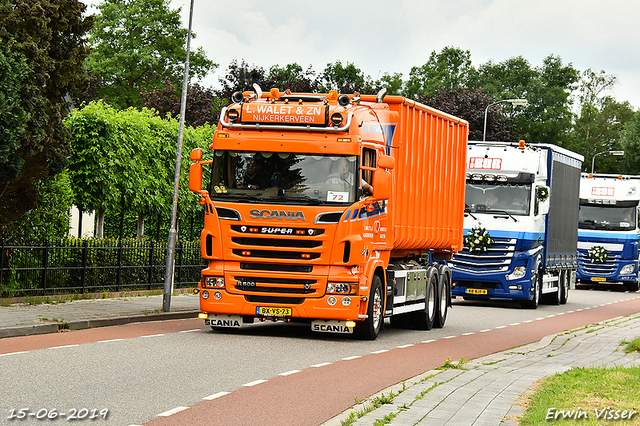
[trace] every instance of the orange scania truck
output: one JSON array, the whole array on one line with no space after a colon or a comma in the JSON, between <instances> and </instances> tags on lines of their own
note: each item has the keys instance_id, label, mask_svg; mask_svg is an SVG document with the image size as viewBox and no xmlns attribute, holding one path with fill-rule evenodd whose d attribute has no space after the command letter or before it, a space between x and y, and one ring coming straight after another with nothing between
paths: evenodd
<instances>
[{"instance_id":1,"label":"orange scania truck","mask_svg":"<svg viewBox=\"0 0 640 426\"><path fill-rule=\"evenodd\" d=\"M280 92L277 88L264 93L255 85L255 92L234 93L230 106L224 108L206 160L201 149L192 150L189 189L199 195L206 214L201 239L201 253L208 263L199 283L200 316L211 328L243 327L258 321L304 321L316 332L352 333L362 339L375 339L388 317L391 325L426 330L444 326L450 304L451 273L445 262L462 247L466 157L468 122L399 96L339 94L333 90L326 94Z\"/></svg>"}]
</instances>

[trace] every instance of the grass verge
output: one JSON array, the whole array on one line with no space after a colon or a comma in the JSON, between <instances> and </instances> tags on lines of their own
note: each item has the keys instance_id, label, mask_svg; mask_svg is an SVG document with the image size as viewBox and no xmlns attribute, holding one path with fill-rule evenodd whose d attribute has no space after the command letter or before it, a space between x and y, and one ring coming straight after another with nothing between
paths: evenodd
<instances>
[{"instance_id":1,"label":"grass verge","mask_svg":"<svg viewBox=\"0 0 640 426\"><path fill-rule=\"evenodd\" d=\"M574 368L563 373L545 378L538 383L534 392L529 395L525 403L526 410L518 425L531 426L555 424L570 425L640 425L640 367L614 367L610 368Z\"/></svg>"}]
</instances>

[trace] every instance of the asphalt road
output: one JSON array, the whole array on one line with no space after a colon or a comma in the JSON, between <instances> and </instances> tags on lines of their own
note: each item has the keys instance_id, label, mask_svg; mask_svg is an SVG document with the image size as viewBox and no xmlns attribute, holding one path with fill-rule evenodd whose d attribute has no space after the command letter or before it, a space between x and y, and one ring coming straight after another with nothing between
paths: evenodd
<instances>
[{"instance_id":1,"label":"asphalt road","mask_svg":"<svg viewBox=\"0 0 640 426\"><path fill-rule=\"evenodd\" d=\"M517 303L503 302L480 303L457 300L450 311L445 328L428 331L401 330L387 327L375 341L357 341L347 337L311 333L306 326L291 324L261 324L237 331L219 332L205 328L200 320L183 320L131 325L40 336L28 336L0 340L0 396L0 424L40 424L51 420L35 421L36 415L56 409L61 420L85 408L97 418L91 422L119 425L141 424L152 420L152 424L171 424L171 419L197 425L195 418L186 420L184 416L208 416L205 401L234 405L230 413L256 411L259 407L242 405L249 391L264 390L260 400L277 412L287 411L303 421L308 413L317 425L354 403L354 398L364 398L392 384L443 363L447 356L463 353L472 346L479 352L496 351L521 344L527 335L541 335L543 326L561 330L593 322L592 311L608 317L616 317L615 302L640 297L638 293L591 290L572 290L567 305L556 306L542 305L536 310L523 310ZM324 401L317 395L310 399L313 389L298 393L305 386L319 389L326 385L331 393ZM34 415L23 421L8 419L12 411L28 408ZM278 391L293 395L296 405L279 406ZM296 377L298 390L280 387L290 377ZM404 368L410 358L421 372ZM197 405L171 417L157 416ZM276 424L279 420L271 415L260 424ZM421 343L431 341L430 351L419 350ZM98 414L105 409L109 410L106 421ZM344 378L327 383L328 377Z\"/></svg>"}]
</instances>

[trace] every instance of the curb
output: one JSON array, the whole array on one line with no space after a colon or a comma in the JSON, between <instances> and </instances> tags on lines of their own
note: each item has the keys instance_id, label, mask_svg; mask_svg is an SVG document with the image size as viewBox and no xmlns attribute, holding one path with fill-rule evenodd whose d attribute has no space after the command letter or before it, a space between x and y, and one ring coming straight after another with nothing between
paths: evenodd
<instances>
[{"instance_id":1,"label":"curb","mask_svg":"<svg viewBox=\"0 0 640 426\"><path fill-rule=\"evenodd\" d=\"M100 319L83 320L68 322L61 322L23 326L6 327L0 330L0 338L15 337L55 333L65 330L81 330L85 329L120 325L136 323L169 320L186 319L196 319L200 310L187 311L160 313L156 313L145 315L137 315Z\"/></svg>"}]
</instances>

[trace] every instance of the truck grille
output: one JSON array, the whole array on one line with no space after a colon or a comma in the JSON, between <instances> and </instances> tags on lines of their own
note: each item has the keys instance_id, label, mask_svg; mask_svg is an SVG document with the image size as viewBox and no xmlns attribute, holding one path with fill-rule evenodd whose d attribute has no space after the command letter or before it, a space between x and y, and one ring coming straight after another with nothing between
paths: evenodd
<instances>
[{"instance_id":1,"label":"truck grille","mask_svg":"<svg viewBox=\"0 0 640 426\"><path fill-rule=\"evenodd\" d=\"M304 261L319 259L322 255L322 249L326 238L324 229L314 228L299 228L264 226L230 225L231 229L235 235L231 239L231 248L233 254L254 263L260 259L277 259L293 261L297 260Z\"/></svg>"},{"instance_id":2,"label":"truck grille","mask_svg":"<svg viewBox=\"0 0 640 426\"><path fill-rule=\"evenodd\" d=\"M608 258L605 263L592 263L589 258L588 254L588 250L579 250L579 259L580 265L583 271L590 274L599 275L612 274L617 270L621 255L622 254L609 251L608 254Z\"/></svg>"},{"instance_id":3,"label":"truck grille","mask_svg":"<svg viewBox=\"0 0 640 426\"><path fill-rule=\"evenodd\" d=\"M493 238L494 242L484 253L478 255L470 252L468 246L464 246L463 250L454 255L452 259L449 263L452 268L462 271L481 274L486 273L507 272L515 251L516 239L500 238Z\"/></svg>"}]
</instances>

